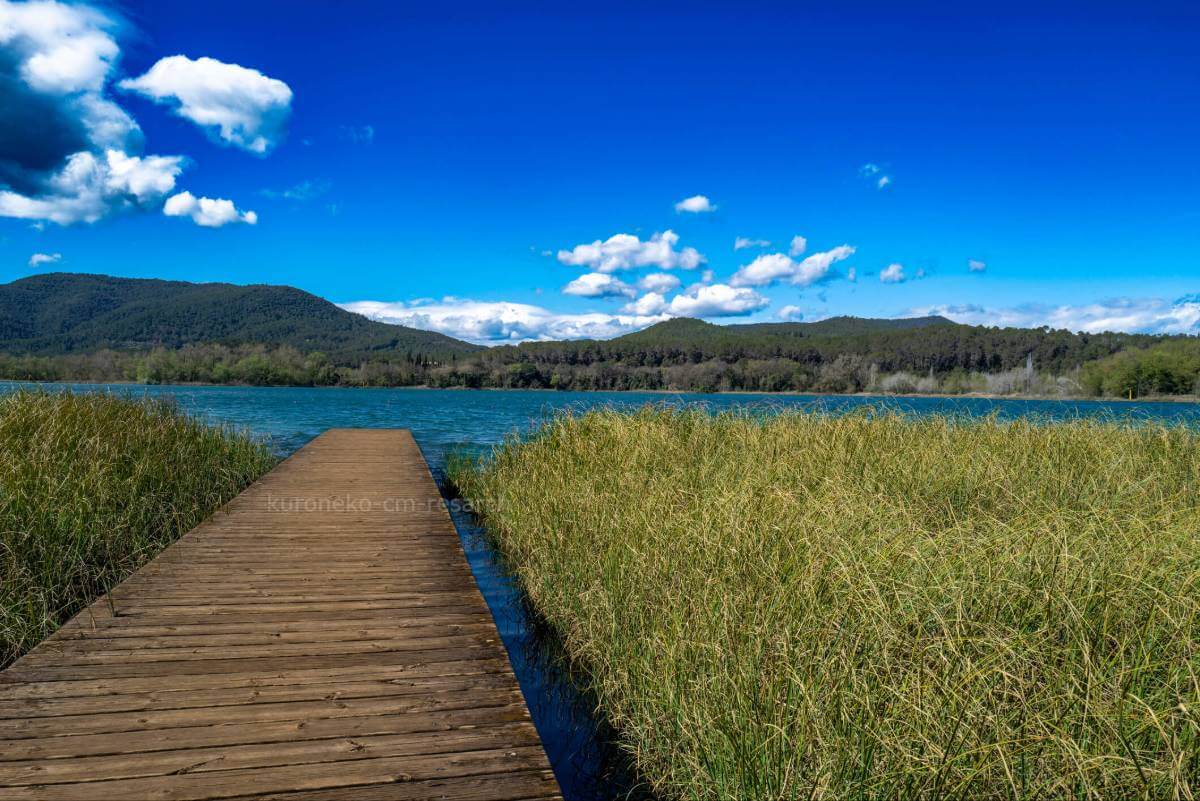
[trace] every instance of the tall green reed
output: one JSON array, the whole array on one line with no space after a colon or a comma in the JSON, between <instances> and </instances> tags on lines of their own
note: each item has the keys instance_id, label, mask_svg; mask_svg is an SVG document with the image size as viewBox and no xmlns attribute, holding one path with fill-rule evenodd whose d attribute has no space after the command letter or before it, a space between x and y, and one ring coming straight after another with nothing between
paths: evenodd
<instances>
[{"instance_id":1,"label":"tall green reed","mask_svg":"<svg viewBox=\"0 0 1200 801\"><path fill-rule=\"evenodd\" d=\"M0 396L0 667L36 644L87 603L95 600L275 464L265 444L225 428L209 426L180 413L166 403L123 399L113 395L33 392L21 390Z\"/></svg>"},{"instance_id":2,"label":"tall green reed","mask_svg":"<svg viewBox=\"0 0 1200 801\"><path fill-rule=\"evenodd\" d=\"M476 505L537 609L559 633L635 760L666 799L1193 798L1200 782L1200 436L1184 429L1083 421L1055 424L908 418L886 414L750 416L648 408L633 414L604 411L556 419L526 441L510 441L482 462L454 466L452 479Z\"/></svg>"}]
</instances>

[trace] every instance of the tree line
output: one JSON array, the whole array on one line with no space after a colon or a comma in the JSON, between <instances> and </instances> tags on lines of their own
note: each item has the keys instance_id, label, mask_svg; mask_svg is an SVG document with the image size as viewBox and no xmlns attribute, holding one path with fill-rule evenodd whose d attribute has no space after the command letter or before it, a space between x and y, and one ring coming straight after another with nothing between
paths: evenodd
<instances>
[{"instance_id":1,"label":"tree line","mask_svg":"<svg viewBox=\"0 0 1200 801\"><path fill-rule=\"evenodd\" d=\"M1079 341L1050 336L1034 341L998 338L990 350L960 343L939 353L934 345L907 337L885 337L862 348L847 345L833 350L829 342L808 342L782 355L747 355L733 348L687 350L676 345L617 346L600 343L548 343L530 347L499 348L441 361L406 351L340 365L320 351L305 353L291 346L204 344L144 351L112 350L54 356L0 354L0 379L25 381L241 384L257 386L440 387L542 389L585 391L722 391L852 393L856 392L1138 397L1197 393L1200 388L1200 341L1193 338L1155 340L1149 346L1126 342L1124 348L1114 349L1118 339ZM1084 361L1094 351L1105 355Z\"/></svg>"}]
</instances>

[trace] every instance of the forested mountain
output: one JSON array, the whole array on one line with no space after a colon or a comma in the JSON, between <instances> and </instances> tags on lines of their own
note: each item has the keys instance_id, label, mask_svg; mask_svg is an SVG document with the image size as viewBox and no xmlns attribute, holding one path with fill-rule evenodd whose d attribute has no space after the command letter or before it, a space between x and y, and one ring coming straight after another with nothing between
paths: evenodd
<instances>
[{"instance_id":1,"label":"forested mountain","mask_svg":"<svg viewBox=\"0 0 1200 801\"><path fill-rule=\"evenodd\" d=\"M745 360L783 360L817 368L842 359L875 366L881 372L903 371L944 373L956 370L994 372L1023 367L1031 355L1036 369L1061 373L1129 347L1143 347L1164 339L1156 336L1115 333L1075 334L1064 330L1001 328L962 325L937 316L906 319L872 319L837 317L813 323L773 323L719 326L693 319L674 319L612 340L532 343L491 349L479 355L485 362L583 365L603 363L643 366L679 365L714 360L730 364Z\"/></svg>"},{"instance_id":2,"label":"forested mountain","mask_svg":"<svg viewBox=\"0 0 1200 801\"><path fill-rule=\"evenodd\" d=\"M672 319L614 339L544 342L485 348L435 333L371 321L303 291L286 286L202 284L59 273L36 276L0 286L0 377L13 379L380 386L410 385L598 390L637 390L1000 393L1134 396L1196 392L1200 384L1200 339L1120 333L1078 334L1063 330L980 327L955 323L941 316L904 319L832 318L816 322L716 325L693 319Z\"/></svg>"},{"instance_id":3,"label":"forested mountain","mask_svg":"<svg viewBox=\"0 0 1200 801\"><path fill-rule=\"evenodd\" d=\"M340 364L380 355L440 361L477 351L479 347L436 333L376 322L346 311L315 295L288 286L240 285L120 278L87 274L50 273L22 279L0 286L0 351L15 354L56 355L97 351L102 349L125 350L173 349L195 344L291 346L304 353L321 351Z\"/></svg>"}]
</instances>

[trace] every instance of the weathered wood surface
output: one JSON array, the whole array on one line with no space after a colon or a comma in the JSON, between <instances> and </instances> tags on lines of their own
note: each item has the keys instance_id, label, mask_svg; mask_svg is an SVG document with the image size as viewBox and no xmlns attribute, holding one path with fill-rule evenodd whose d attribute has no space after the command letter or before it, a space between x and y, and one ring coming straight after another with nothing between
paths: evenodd
<instances>
[{"instance_id":1,"label":"weathered wood surface","mask_svg":"<svg viewBox=\"0 0 1200 801\"><path fill-rule=\"evenodd\" d=\"M276 799L280 801L430 799L556 799L559 791L496 630L420 451L408 431L339 429L318 437L114 590L0 675L0 799Z\"/></svg>"}]
</instances>

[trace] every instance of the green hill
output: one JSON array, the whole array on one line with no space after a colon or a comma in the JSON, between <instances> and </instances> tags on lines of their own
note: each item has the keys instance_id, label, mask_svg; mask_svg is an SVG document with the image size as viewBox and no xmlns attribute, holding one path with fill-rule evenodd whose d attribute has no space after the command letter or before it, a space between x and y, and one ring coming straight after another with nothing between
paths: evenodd
<instances>
[{"instance_id":1,"label":"green hill","mask_svg":"<svg viewBox=\"0 0 1200 801\"><path fill-rule=\"evenodd\" d=\"M529 363L539 365L657 367L712 362L726 364L765 360L784 361L815 370L834 365L871 366L885 373L900 371L942 374L954 371L998 372L1023 367L1031 354L1037 370L1062 373L1131 347L1143 347L1161 341L1162 337L1118 333L1078 334L1063 330L1003 328L964 325L938 316L902 319L838 317L811 323L776 323L717 325L694 319L673 319L606 341L541 342L494 348L477 357L491 364Z\"/></svg>"},{"instance_id":2,"label":"green hill","mask_svg":"<svg viewBox=\"0 0 1200 801\"><path fill-rule=\"evenodd\" d=\"M639 331L616 338L613 342L636 344L687 344L692 346L732 342L765 342L772 337L785 337L790 339L821 336L849 336L941 326L967 328L940 316L893 319L861 318L850 316L838 316L814 322L790 322L717 325L693 318L679 318L661 322Z\"/></svg>"},{"instance_id":3,"label":"green hill","mask_svg":"<svg viewBox=\"0 0 1200 801\"><path fill-rule=\"evenodd\" d=\"M112 350L176 349L186 345L199 344L291 346L304 353L322 350L337 364L404 353L436 360L477 352L480 347L441 334L377 322L346 311L315 295L288 286L242 285L120 278L98 275L51 273L25 278L0 286L0 352L46 356Z\"/></svg>"},{"instance_id":4,"label":"green hill","mask_svg":"<svg viewBox=\"0 0 1200 801\"><path fill-rule=\"evenodd\" d=\"M0 378L21 380L298 385L492 387L591 390L719 390L847 392L960 392L1117 395L1171 394L1200 389L1200 339L1185 337L971 326L936 316L903 319L831 318L819 321L717 325L696 319L676 318L613 339L535 342L486 348L436 333L372 321L294 287L169 281L53 272L0 285Z\"/></svg>"}]
</instances>

